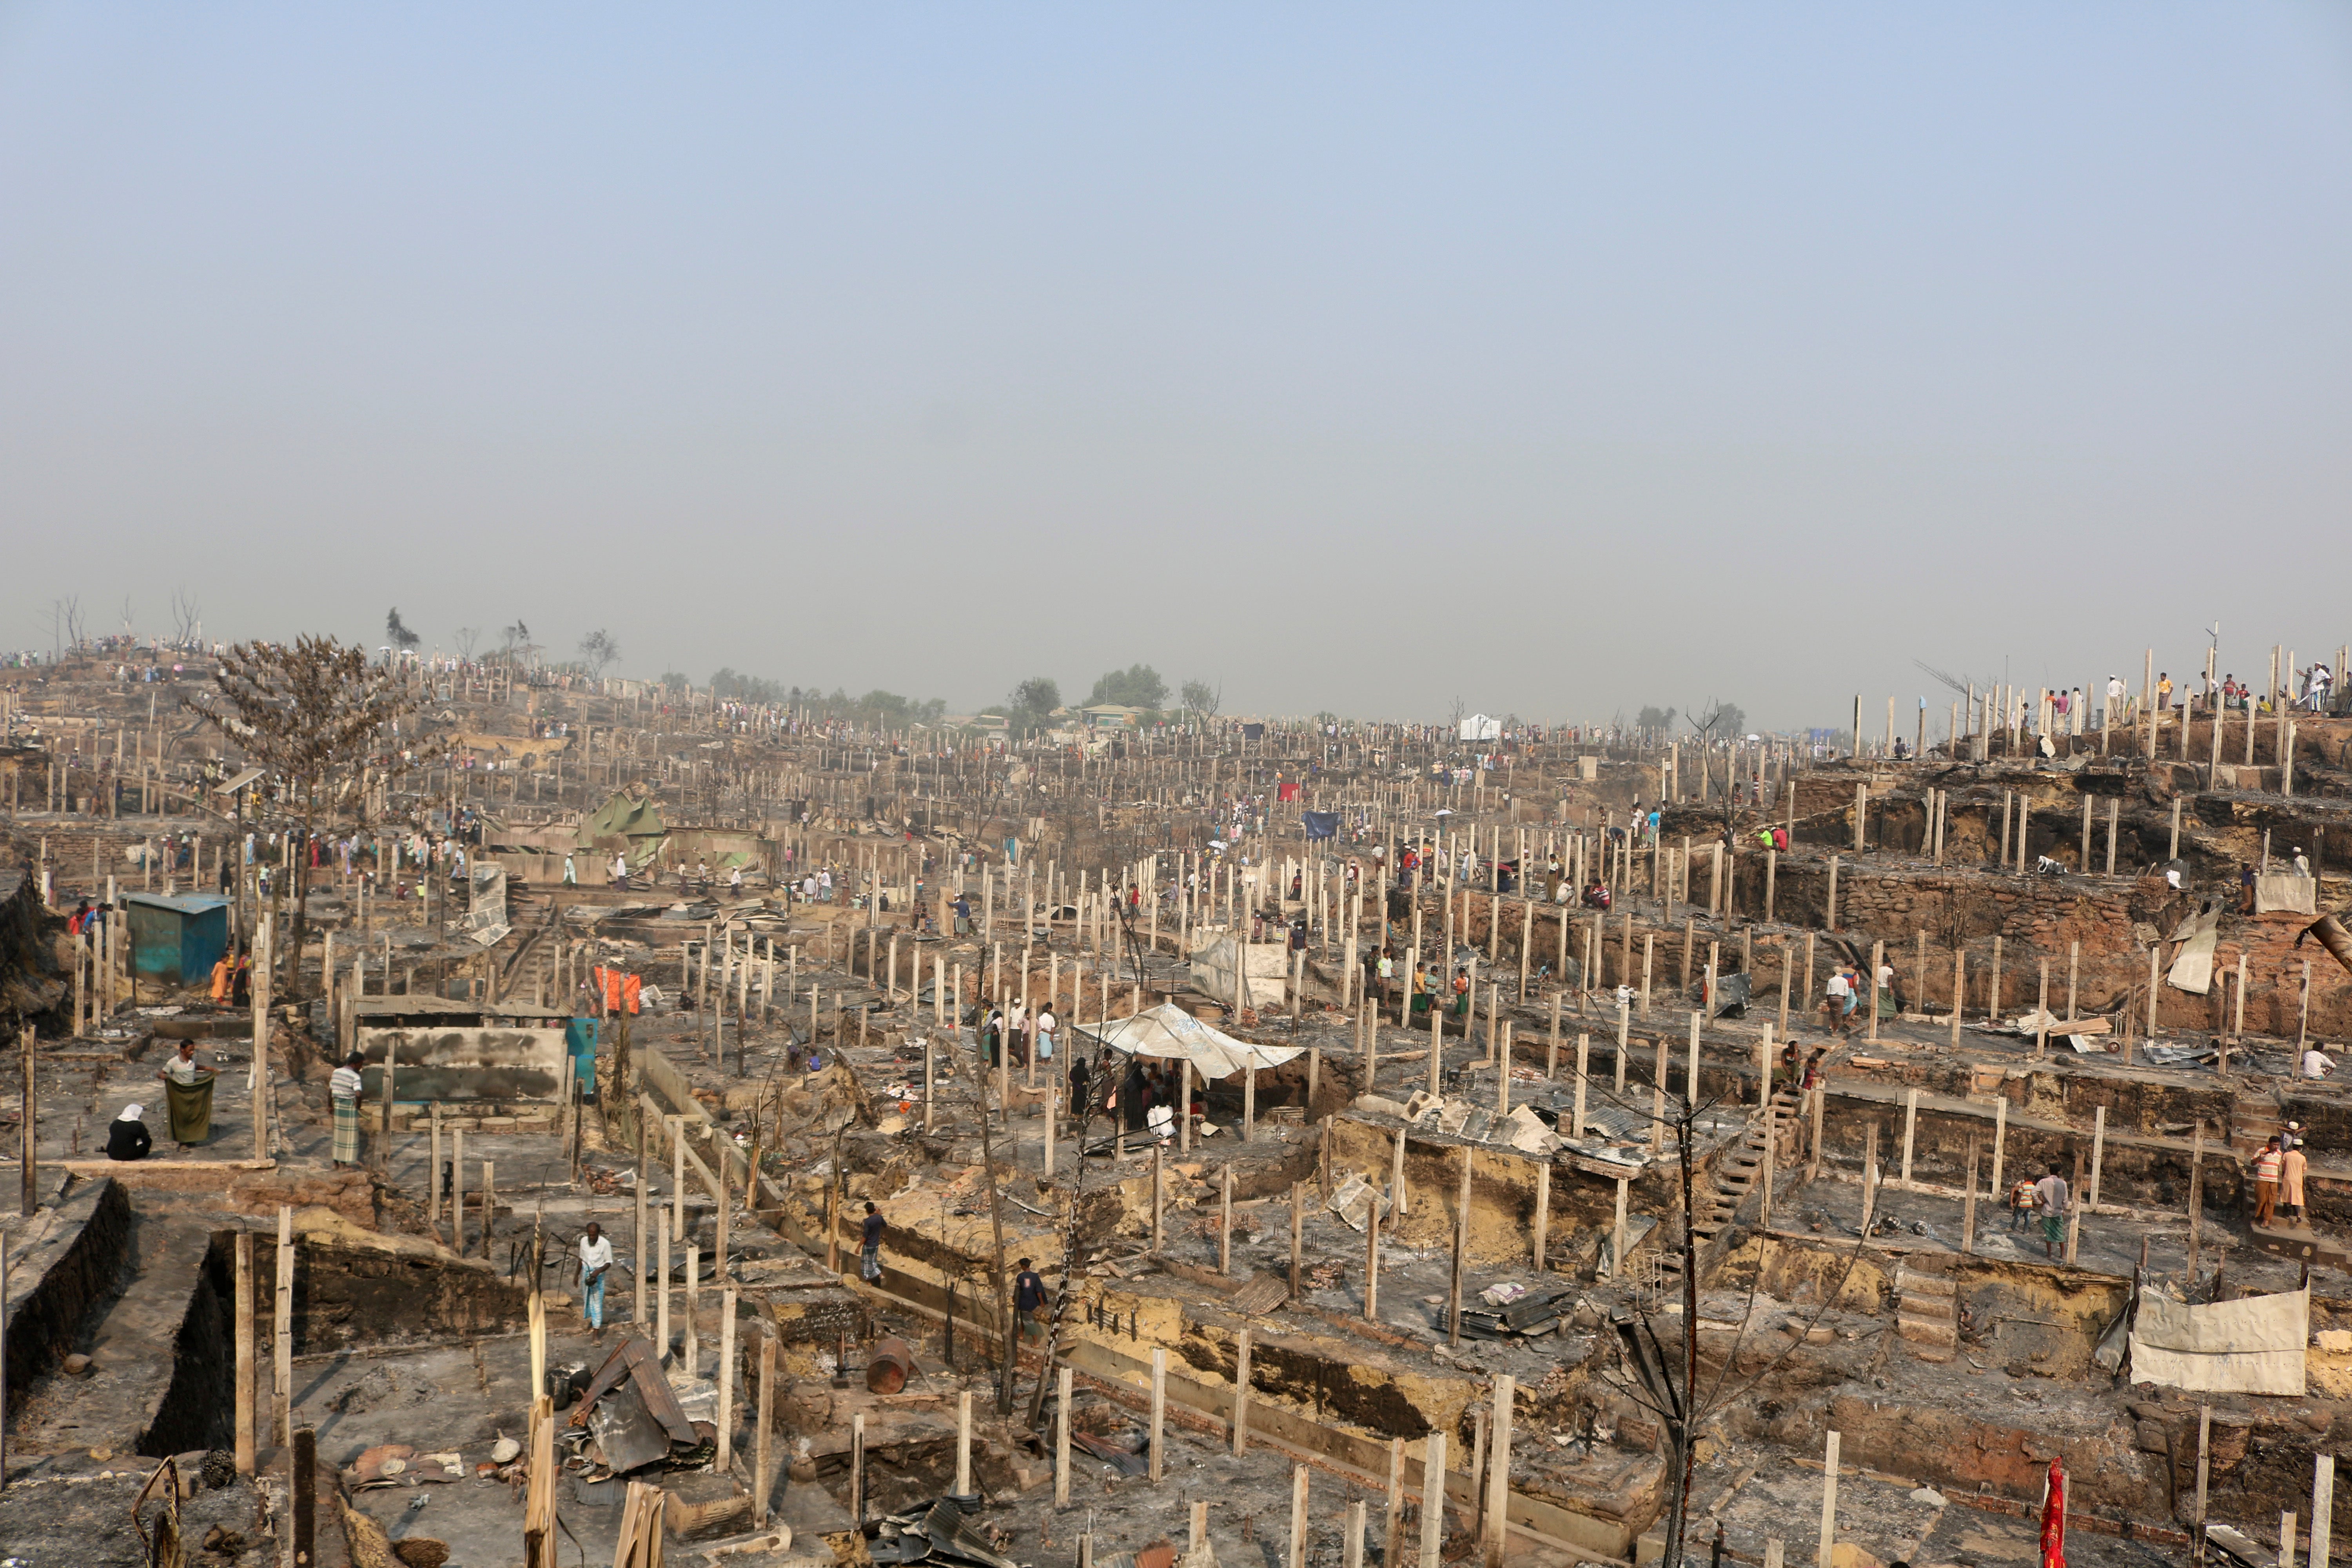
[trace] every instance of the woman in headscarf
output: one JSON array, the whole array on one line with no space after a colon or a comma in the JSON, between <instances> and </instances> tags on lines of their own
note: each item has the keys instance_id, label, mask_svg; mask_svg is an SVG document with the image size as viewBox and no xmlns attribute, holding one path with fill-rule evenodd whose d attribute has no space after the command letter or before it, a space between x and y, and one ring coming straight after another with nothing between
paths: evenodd
<instances>
[{"instance_id":1,"label":"woman in headscarf","mask_svg":"<svg viewBox=\"0 0 2352 1568\"><path fill-rule=\"evenodd\" d=\"M128 1162L144 1159L152 1148L152 1135L143 1121L143 1107L136 1102L127 1105L115 1121L110 1123L106 1152L110 1160Z\"/></svg>"}]
</instances>

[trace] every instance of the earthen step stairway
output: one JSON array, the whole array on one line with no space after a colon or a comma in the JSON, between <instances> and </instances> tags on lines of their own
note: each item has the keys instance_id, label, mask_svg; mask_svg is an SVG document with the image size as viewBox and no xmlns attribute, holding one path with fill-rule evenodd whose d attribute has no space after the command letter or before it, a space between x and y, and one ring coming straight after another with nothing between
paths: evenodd
<instances>
[{"instance_id":1,"label":"earthen step stairway","mask_svg":"<svg viewBox=\"0 0 2352 1568\"><path fill-rule=\"evenodd\" d=\"M1898 1295L1898 1336L1918 1347L1916 1352L1922 1360L1947 1362L1957 1347L1957 1282L1948 1276L1923 1272L1906 1264L1897 1269L1895 1284Z\"/></svg>"},{"instance_id":2,"label":"earthen step stairway","mask_svg":"<svg viewBox=\"0 0 2352 1568\"><path fill-rule=\"evenodd\" d=\"M1710 1190L1696 1194L1696 1212L1692 1229L1702 1246L1730 1224L1762 1173L1764 1146L1768 1131L1776 1136L1787 1120L1797 1116L1799 1101L1794 1092L1783 1089L1774 1095L1767 1118L1752 1121L1738 1147L1717 1163ZM1678 1252L1664 1250L1659 1259L1662 1275L1678 1279L1682 1268Z\"/></svg>"}]
</instances>

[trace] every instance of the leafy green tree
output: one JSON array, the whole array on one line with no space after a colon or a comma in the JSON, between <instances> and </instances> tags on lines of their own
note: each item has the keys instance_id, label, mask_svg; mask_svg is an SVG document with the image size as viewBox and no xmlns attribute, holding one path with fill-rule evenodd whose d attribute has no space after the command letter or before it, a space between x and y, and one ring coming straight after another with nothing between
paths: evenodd
<instances>
[{"instance_id":1,"label":"leafy green tree","mask_svg":"<svg viewBox=\"0 0 2352 1568\"><path fill-rule=\"evenodd\" d=\"M1113 669L1098 677L1088 699L1088 705L1117 704L1155 710L1161 706L1168 694L1167 683L1152 667L1138 662L1123 671Z\"/></svg>"},{"instance_id":2,"label":"leafy green tree","mask_svg":"<svg viewBox=\"0 0 2352 1568\"><path fill-rule=\"evenodd\" d=\"M1053 711L1062 704L1057 682L1046 677L1034 677L1021 682L1008 694L1006 718L1011 728L1017 732L1025 734L1047 727Z\"/></svg>"},{"instance_id":3,"label":"leafy green tree","mask_svg":"<svg viewBox=\"0 0 2352 1568\"><path fill-rule=\"evenodd\" d=\"M1185 681L1181 688L1180 699L1183 707L1199 718L1203 720L1214 717L1221 704L1221 687L1213 688L1205 681L1194 679Z\"/></svg>"}]
</instances>

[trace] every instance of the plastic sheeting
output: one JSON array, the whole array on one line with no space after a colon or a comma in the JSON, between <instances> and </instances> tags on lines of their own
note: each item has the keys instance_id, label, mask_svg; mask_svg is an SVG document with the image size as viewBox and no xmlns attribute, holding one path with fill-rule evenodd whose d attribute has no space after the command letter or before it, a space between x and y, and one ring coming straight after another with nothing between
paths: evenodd
<instances>
[{"instance_id":1,"label":"plastic sheeting","mask_svg":"<svg viewBox=\"0 0 2352 1568\"><path fill-rule=\"evenodd\" d=\"M2236 1392L2301 1397L2306 1393L2305 1356L2309 1335L2309 1295L2306 1289L2207 1304L2189 1304L2151 1292L2142 1296L2131 1338L2132 1379L2197 1392Z\"/></svg>"},{"instance_id":2,"label":"plastic sheeting","mask_svg":"<svg viewBox=\"0 0 2352 1568\"><path fill-rule=\"evenodd\" d=\"M1267 1046L1235 1039L1166 1002L1143 1012L1106 1023L1076 1026L1078 1034L1095 1038L1122 1053L1155 1058L1189 1060L1206 1080L1218 1081L1248 1068L1271 1068L1301 1055L1301 1047Z\"/></svg>"},{"instance_id":3,"label":"plastic sheeting","mask_svg":"<svg viewBox=\"0 0 2352 1568\"><path fill-rule=\"evenodd\" d=\"M2221 910L2217 906L2205 909L2183 921L2174 931L2170 940L2182 943L2167 974L2167 983L2176 989L2200 995L2210 994Z\"/></svg>"},{"instance_id":4,"label":"plastic sheeting","mask_svg":"<svg viewBox=\"0 0 2352 1568\"><path fill-rule=\"evenodd\" d=\"M1197 931L1190 959L1192 984L1220 1003L1229 1005L1235 1000L1235 952L1238 945L1247 984L1242 1005L1254 1007L1278 1005L1286 997L1288 971L1288 950L1285 942L1237 943L1232 933L1213 931Z\"/></svg>"},{"instance_id":5,"label":"plastic sheeting","mask_svg":"<svg viewBox=\"0 0 2352 1568\"><path fill-rule=\"evenodd\" d=\"M2315 900L2316 883L2314 878L2285 873L2258 875L2254 888L2256 913L2281 911L2300 913L2308 916L2316 914Z\"/></svg>"}]
</instances>

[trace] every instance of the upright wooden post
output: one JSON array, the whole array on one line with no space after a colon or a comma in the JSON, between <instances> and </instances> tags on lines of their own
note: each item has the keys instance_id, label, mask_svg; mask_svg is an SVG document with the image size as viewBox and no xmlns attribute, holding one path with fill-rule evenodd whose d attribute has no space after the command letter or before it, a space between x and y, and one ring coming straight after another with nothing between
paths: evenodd
<instances>
[{"instance_id":1,"label":"upright wooden post","mask_svg":"<svg viewBox=\"0 0 2352 1568\"><path fill-rule=\"evenodd\" d=\"M1401 1568L1397 1553L1401 1543L1404 1495L1405 1438L1393 1436L1391 1441L1385 1497L1383 1550L1381 1559L1385 1568Z\"/></svg>"},{"instance_id":2,"label":"upright wooden post","mask_svg":"<svg viewBox=\"0 0 2352 1568\"><path fill-rule=\"evenodd\" d=\"M1472 1152L1469 1144L1460 1145L1461 1163L1448 1295L1448 1343L1456 1346L1460 1343L1462 1310L1462 1292L1469 1225L1469 1212L1471 1200Z\"/></svg>"},{"instance_id":3,"label":"upright wooden post","mask_svg":"<svg viewBox=\"0 0 2352 1568\"><path fill-rule=\"evenodd\" d=\"M1445 1498L1446 1435L1442 1429L1430 1431L1425 1439L1421 1488L1421 1513L1418 1568L1438 1568L1443 1537Z\"/></svg>"},{"instance_id":4,"label":"upright wooden post","mask_svg":"<svg viewBox=\"0 0 2352 1568\"><path fill-rule=\"evenodd\" d=\"M1303 1292L1303 1227L1306 1182L1295 1182L1292 1186L1290 1212L1290 1258L1289 1282L1292 1300L1297 1300Z\"/></svg>"},{"instance_id":5,"label":"upright wooden post","mask_svg":"<svg viewBox=\"0 0 2352 1568\"><path fill-rule=\"evenodd\" d=\"M234 1287L235 1401L234 1420L236 1473L249 1477L255 1473L257 1448L257 1380L253 1235L241 1227L235 1237Z\"/></svg>"},{"instance_id":6,"label":"upright wooden post","mask_svg":"<svg viewBox=\"0 0 2352 1568\"><path fill-rule=\"evenodd\" d=\"M717 1458L719 1474L728 1474L731 1459L734 1419L733 1402L737 1334L737 1296L732 1287L723 1289L720 1294L719 1352L717 1394Z\"/></svg>"},{"instance_id":7,"label":"upright wooden post","mask_svg":"<svg viewBox=\"0 0 2352 1568\"><path fill-rule=\"evenodd\" d=\"M1231 1267L1231 1237L1233 1177L1231 1164L1221 1167L1220 1183L1219 1247L1219 1270L1221 1274L1229 1274Z\"/></svg>"},{"instance_id":8,"label":"upright wooden post","mask_svg":"<svg viewBox=\"0 0 2352 1568\"><path fill-rule=\"evenodd\" d=\"M2201 1237L2203 1160L2203 1118L2195 1120L2192 1135L2192 1166L2190 1175L2189 1203L2189 1241L2187 1263L2188 1284L2193 1286L2197 1273Z\"/></svg>"},{"instance_id":9,"label":"upright wooden post","mask_svg":"<svg viewBox=\"0 0 2352 1568\"><path fill-rule=\"evenodd\" d=\"M2099 1202L2106 1106L2095 1106L2094 1138L2090 1173L2086 1191L2088 1205L2095 1207Z\"/></svg>"},{"instance_id":10,"label":"upright wooden post","mask_svg":"<svg viewBox=\"0 0 2352 1568\"><path fill-rule=\"evenodd\" d=\"M2335 1456L2328 1453L2315 1454L2308 1552L2308 1560L2314 1568L2324 1568L2330 1560L2332 1521L2332 1503Z\"/></svg>"},{"instance_id":11,"label":"upright wooden post","mask_svg":"<svg viewBox=\"0 0 2352 1568\"><path fill-rule=\"evenodd\" d=\"M753 1520L755 1530L767 1528L772 1478L771 1438L776 1344L773 1334L763 1326L760 1337L759 1378L756 1397L756 1427L754 1438Z\"/></svg>"},{"instance_id":12,"label":"upright wooden post","mask_svg":"<svg viewBox=\"0 0 2352 1568\"><path fill-rule=\"evenodd\" d=\"M1250 1330L1244 1325L1236 1333L1235 1365L1230 1436L1233 1454L1238 1457L1246 1452L1251 1382L1250 1361Z\"/></svg>"},{"instance_id":13,"label":"upright wooden post","mask_svg":"<svg viewBox=\"0 0 2352 1568\"><path fill-rule=\"evenodd\" d=\"M1913 1154L1918 1097L1918 1089L1915 1087L1906 1089L1903 1142L1902 1146L1900 1184L1906 1191L1911 1190L1913 1183L1912 1173Z\"/></svg>"},{"instance_id":14,"label":"upright wooden post","mask_svg":"<svg viewBox=\"0 0 2352 1568\"><path fill-rule=\"evenodd\" d=\"M2204 1539L2210 1472L2210 1405L2207 1405L2200 1407L2196 1474L2196 1490L2192 1524L2192 1555L2200 1562L2204 1555ZM2315 1536L2318 1525L2315 1520Z\"/></svg>"},{"instance_id":15,"label":"upright wooden post","mask_svg":"<svg viewBox=\"0 0 2352 1568\"><path fill-rule=\"evenodd\" d=\"M1485 1568L1502 1568L1507 1531L1509 1456L1512 1436L1516 1379L1510 1373L1497 1373L1493 1377L1489 1449L1486 1467L1486 1491L1482 1510Z\"/></svg>"},{"instance_id":16,"label":"upright wooden post","mask_svg":"<svg viewBox=\"0 0 2352 1568\"><path fill-rule=\"evenodd\" d=\"M1057 1370L1056 1383L1055 1511L1066 1511L1070 1506L1071 1462L1070 1422L1074 1373L1071 1367L1065 1365Z\"/></svg>"},{"instance_id":17,"label":"upright wooden post","mask_svg":"<svg viewBox=\"0 0 2352 1568\"><path fill-rule=\"evenodd\" d=\"M956 1496L967 1496L972 1492L972 1479L971 1460L971 1440L973 1395L970 1390L959 1392L958 1404L956 1449Z\"/></svg>"},{"instance_id":18,"label":"upright wooden post","mask_svg":"<svg viewBox=\"0 0 2352 1568\"><path fill-rule=\"evenodd\" d=\"M1832 1555L1836 1512L1836 1498L1840 1462L1841 1434L1834 1429L1827 1433L1824 1466L1824 1481L1816 1568L1834 1568Z\"/></svg>"},{"instance_id":19,"label":"upright wooden post","mask_svg":"<svg viewBox=\"0 0 2352 1568\"><path fill-rule=\"evenodd\" d=\"M281 1445L290 1443L291 1419L292 1303L295 1270L295 1258L291 1206L278 1206L274 1311L273 1404L273 1441Z\"/></svg>"},{"instance_id":20,"label":"upright wooden post","mask_svg":"<svg viewBox=\"0 0 2352 1568\"><path fill-rule=\"evenodd\" d=\"M1286 1559L1287 1568L1306 1568L1309 1479L1309 1468L1304 1463L1294 1463L1289 1536Z\"/></svg>"},{"instance_id":21,"label":"upright wooden post","mask_svg":"<svg viewBox=\"0 0 2352 1568\"><path fill-rule=\"evenodd\" d=\"M1151 1372L1150 1399L1150 1441L1148 1478L1155 1485L1164 1478L1164 1425L1166 1400L1167 1353L1165 1347L1155 1347L1151 1353Z\"/></svg>"},{"instance_id":22,"label":"upright wooden post","mask_svg":"<svg viewBox=\"0 0 2352 1568\"><path fill-rule=\"evenodd\" d=\"M656 1345L657 1357L667 1363L671 1352L671 1295L669 1277L673 1238L670 1212L666 1209L658 1213L656 1247L652 1259L656 1284Z\"/></svg>"},{"instance_id":23,"label":"upright wooden post","mask_svg":"<svg viewBox=\"0 0 2352 1568\"><path fill-rule=\"evenodd\" d=\"M1531 1238L1532 1268L1539 1273L1545 1269L1549 1202L1550 1163L1547 1161L1538 1166L1535 1210Z\"/></svg>"}]
</instances>

